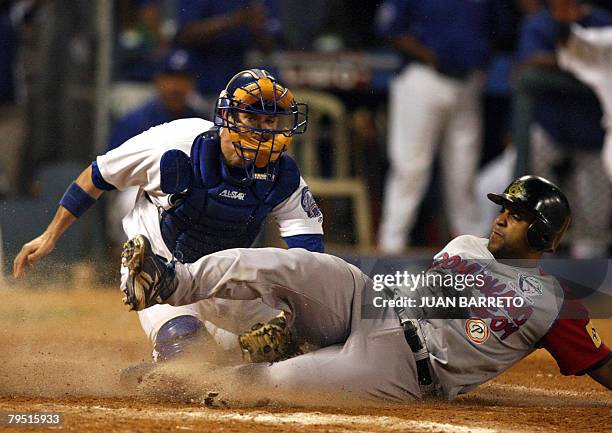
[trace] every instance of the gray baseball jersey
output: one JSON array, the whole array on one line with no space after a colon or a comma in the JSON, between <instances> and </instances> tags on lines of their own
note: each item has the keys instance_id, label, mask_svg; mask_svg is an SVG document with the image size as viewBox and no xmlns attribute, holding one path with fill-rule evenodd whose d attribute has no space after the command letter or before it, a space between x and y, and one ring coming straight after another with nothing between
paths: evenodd
<instances>
[{"instance_id":1,"label":"gray baseball jersey","mask_svg":"<svg viewBox=\"0 0 612 433\"><path fill-rule=\"evenodd\" d=\"M450 274L481 275L483 284L474 286L470 299L478 302L482 300L484 305L470 307L471 317L466 319L429 319L421 323L433 369L441 385L443 394L449 398L468 391L498 375L535 350L536 345L547 332L559 314L563 301L563 290L555 278L541 273L539 268L523 268L504 264L496 261L487 247L488 240L467 235L456 238L434 257L434 264L430 271ZM494 302L489 303L489 298L494 298ZM512 300L519 297L518 303ZM505 300L498 304L497 299Z\"/></svg>"},{"instance_id":2,"label":"gray baseball jersey","mask_svg":"<svg viewBox=\"0 0 612 433\"><path fill-rule=\"evenodd\" d=\"M270 306L287 312L289 322L299 337L322 348L275 364L255 364L248 367L250 380L255 380L264 397L295 403L297 397L309 398L310 402L333 397L337 404L338 392L347 400L357 399L360 403L388 401L401 402L421 397L414 356L407 342L395 310L387 305L373 309L363 309L374 282L357 268L334 256L297 249L287 250L266 248L226 250L204 257L194 264L177 264L178 287L167 303L181 305L212 297L243 300L261 299ZM451 320L430 318L420 320L438 393L450 399L496 376L533 351L556 319L561 305L562 289L553 277L541 274L537 268L511 267L495 261L486 246L488 240L463 235L448 244L434 259L430 272L482 274L484 283L478 290L487 297L521 298L525 302L522 308L472 308L475 317ZM425 296L436 288L421 286L413 295ZM295 389L301 390L300 396L295 395Z\"/></svg>"}]
</instances>

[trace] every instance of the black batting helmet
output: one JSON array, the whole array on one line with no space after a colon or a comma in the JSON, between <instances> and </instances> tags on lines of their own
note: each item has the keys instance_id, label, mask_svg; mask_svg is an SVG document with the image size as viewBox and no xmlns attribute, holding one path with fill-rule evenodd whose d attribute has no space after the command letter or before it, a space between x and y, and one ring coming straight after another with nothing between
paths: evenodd
<instances>
[{"instance_id":1,"label":"black batting helmet","mask_svg":"<svg viewBox=\"0 0 612 433\"><path fill-rule=\"evenodd\" d=\"M528 228L527 236L529 244L534 248L544 251L554 251L558 245L571 220L571 212L568 200L560 189L551 182L541 177L530 175L526 175L515 180L508 186L502 194L488 193L487 197L496 204L503 205L508 204L533 216L534 220Z\"/></svg>"}]
</instances>

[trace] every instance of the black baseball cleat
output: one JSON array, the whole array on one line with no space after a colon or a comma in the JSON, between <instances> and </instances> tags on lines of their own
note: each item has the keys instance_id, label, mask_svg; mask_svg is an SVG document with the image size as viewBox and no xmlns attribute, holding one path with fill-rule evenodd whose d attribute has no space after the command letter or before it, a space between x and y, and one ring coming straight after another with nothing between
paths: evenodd
<instances>
[{"instance_id":1,"label":"black baseball cleat","mask_svg":"<svg viewBox=\"0 0 612 433\"><path fill-rule=\"evenodd\" d=\"M174 266L168 263L162 258L154 254L149 240L143 235L138 235L124 244L121 256L122 266L127 267L129 272L126 286L123 291L125 295L123 299L124 304L129 305L131 310L139 311L162 302L172 295L177 288Z\"/></svg>"}]
</instances>

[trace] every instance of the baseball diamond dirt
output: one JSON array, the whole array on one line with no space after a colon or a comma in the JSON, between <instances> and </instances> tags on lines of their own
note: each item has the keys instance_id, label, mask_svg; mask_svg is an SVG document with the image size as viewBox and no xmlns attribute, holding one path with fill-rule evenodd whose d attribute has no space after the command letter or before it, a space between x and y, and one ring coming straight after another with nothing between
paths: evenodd
<instances>
[{"instance_id":1,"label":"baseball diamond dirt","mask_svg":"<svg viewBox=\"0 0 612 433\"><path fill-rule=\"evenodd\" d=\"M0 335L3 347L0 357L0 412L59 412L63 414L62 431L121 432L125 431L152 432L175 430L241 432L465 432L482 433L507 432L607 432L612 427L612 394L587 377L562 377L553 359L543 350L538 351L492 382L451 403L440 401L424 401L405 406L379 408L341 407L333 401L321 402L325 407L283 407L257 402L248 407L205 406L201 399L176 399L176 384L165 387L140 387L135 392L119 385L120 370L149 359L149 344L140 328L136 314L128 314L121 304L121 293L115 288L84 289L79 287L1 287L0 317L4 320ZM612 340L612 319L594 321L605 341ZM49 427L7 427L7 431L48 431ZM201 374L197 370L189 372L189 377L197 379Z\"/></svg>"}]
</instances>

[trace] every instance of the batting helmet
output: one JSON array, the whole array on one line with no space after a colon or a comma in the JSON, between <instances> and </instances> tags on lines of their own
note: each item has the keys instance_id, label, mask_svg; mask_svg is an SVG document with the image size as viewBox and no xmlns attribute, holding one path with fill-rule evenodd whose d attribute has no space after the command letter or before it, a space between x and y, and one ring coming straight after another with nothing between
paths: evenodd
<instances>
[{"instance_id":1,"label":"batting helmet","mask_svg":"<svg viewBox=\"0 0 612 433\"><path fill-rule=\"evenodd\" d=\"M558 245L571 220L571 212L568 200L560 189L555 185L542 177L527 175L514 180L505 190L502 194L490 193L486 195L490 200L499 205L510 205L529 214L534 217L534 221L530 224L527 234L528 242L533 248L544 251L554 251Z\"/></svg>"},{"instance_id":2,"label":"batting helmet","mask_svg":"<svg viewBox=\"0 0 612 433\"><path fill-rule=\"evenodd\" d=\"M306 104L296 102L291 92L273 76L265 70L259 69L249 69L238 73L229 82L218 98L215 109L216 116L215 125L227 128L230 134L230 138L238 155L247 162L252 171L247 171L247 177L264 178L270 178L270 167L289 146L293 135L305 132L307 124L307 108ZM239 112L255 115L275 116L277 126L273 129L250 126L240 123L237 118ZM254 176L255 170L266 168L268 176Z\"/></svg>"}]
</instances>

